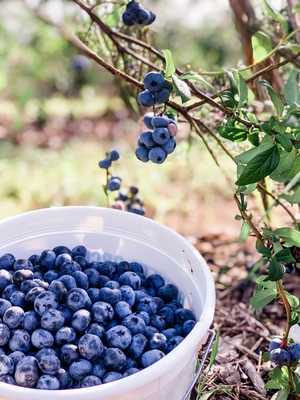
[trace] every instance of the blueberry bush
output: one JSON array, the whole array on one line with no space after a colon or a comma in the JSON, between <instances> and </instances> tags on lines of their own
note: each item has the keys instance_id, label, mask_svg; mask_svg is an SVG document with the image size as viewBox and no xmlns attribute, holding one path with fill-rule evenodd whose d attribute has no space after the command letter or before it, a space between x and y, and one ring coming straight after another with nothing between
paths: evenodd
<instances>
[{"instance_id":1,"label":"blueberry bush","mask_svg":"<svg viewBox=\"0 0 300 400\"><path fill-rule=\"evenodd\" d=\"M299 83L300 29L297 24L300 7L289 2L286 8L279 12L272 8L267 0L263 1L264 20L259 26L251 24L255 10L249 7L248 30L242 37L247 55L245 63L223 67L219 71L203 72L198 66L179 68L173 62L172 49L157 50L153 45L151 29L157 18L152 11L144 8L141 1L91 1L73 0L85 16L76 34L58 25L60 32L83 53L108 71L122 83L122 89L126 91L129 104L140 112L145 128L137 139L136 157L142 162L150 162L149 168L159 168L159 164L166 162L176 149L175 136L182 122L189 124L192 133L197 135L222 172L227 174L215 155L215 147L221 148L235 166L236 178L232 195L237 205L236 219L241 221L240 241L250 236L255 238L257 251L261 258L255 267L257 276L257 292L251 299L251 305L255 308L260 308L272 302L286 310L286 327L284 335L271 342L270 349L263 357L271 361L273 368L265 387L276 391L273 398L300 398L299 347L300 338L290 334L291 328L300 322L300 303L298 298L284 289L284 276L300 267L300 225L299 221L300 187L300 98ZM120 190L121 180L109 173L112 159L109 155L99 163L99 167L107 170L106 191ZM272 212L280 208L286 216L285 221L278 226L272 219ZM245 21L238 25L240 13L236 12L236 25L241 33L246 25ZM261 205L255 212L251 206L254 198ZM233 0L229 4L237 11ZM200 166L195 166L195 174ZM253 4L248 0L244 4Z\"/></svg>"}]
</instances>

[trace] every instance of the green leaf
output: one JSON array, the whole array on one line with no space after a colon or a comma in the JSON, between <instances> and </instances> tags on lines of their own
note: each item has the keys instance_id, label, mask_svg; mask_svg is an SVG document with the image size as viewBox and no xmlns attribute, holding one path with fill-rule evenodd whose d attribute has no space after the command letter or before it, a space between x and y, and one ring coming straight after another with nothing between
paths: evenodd
<instances>
[{"instance_id":1,"label":"green leaf","mask_svg":"<svg viewBox=\"0 0 300 400\"><path fill-rule=\"evenodd\" d=\"M281 145L287 152L291 152L293 148L293 145L291 139L287 135L282 133L277 133L275 137L276 141L281 144Z\"/></svg>"},{"instance_id":2,"label":"green leaf","mask_svg":"<svg viewBox=\"0 0 300 400\"><path fill-rule=\"evenodd\" d=\"M116 27L118 25L120 18L119 8L115 7L112 13L108 14L106 22L107 25L111 27Z\"/></svg>"},{"instance_id":3,"label":"green leaf","mask_svg":"<svg viewBox=\"0 0 300 400\"><path fill-rule=\"evenodd\" d=\"M284 104L281 98L275 91L271 85L266 81L264 80L262 80L258 83L266 87L270 96L271 100L272 101L277 112L278 116L282 116L282 115L284 108Z\"/></svg>"},{"instance_id":4,"label":"green leaf","mask_svg":"<svg viewBox=\"0 0 300 400\"><path fill-rule=\"evenodd\" d=\"M288 44L290 45L280 46L279 50L280 49L289 49L296 53L300 52L300 45L292 44Z\"/></svg>"},{"instance_id":5,"label":"green leaf","mask_svg":"<svg viewBox=\"0 0 300 400\"><path fill-rule=\"evenodd\" d=\"M299 103L300 97L300 93L298 83L299 83L299 79L300 71L298 70L293 70L290 75L285 85L284 90L284 97L288 105L292 105L294 103Z\"/></svg>"},{"instance_id":6,"label":"green leaf","mask_svg":"<svg viewBox=\"0 0 300 400\"><path fill-rule=\"evenodd\" d=\"M219 133L222 137L234 142L241 142L246 140L247 138L248 131L244 129L235 127L227 126L221 126L217 128L218 133Z\"/></svg>"},{"instance_id":7,"label":"green leaf","mask_svg":"<svg viewBox=\"0 0 300 400\"><path fill-rule=\"evenodd\" d=\"M166 68L165 75L165 79L170 78L172 74L174 74L176 70L175 66L173 62L172 54L170 50L166 49L167 50L163 50L162 52L165 58L166 62Z\"/></svg>"},{"instance_id":8,"label":"green leaf","mask_svg":"<svg viewBox=\"0 0 300 400\"><path fill-rule=\"evenodd\" d=\"M273 19L277 21L282 25L284 35L285 37L288 33L289 28L287 19L282 15L273 10L267 2L268 1L264 0L264 4L266 9L268 13Z\"/></svg>"},{"instance_id":9,"label":"green leaf","mask_svg":"<svg viewBox=\"0 0 300 400\"><path fill-rule=\"evenodd\" d=\"M284 194L279 195L279 198L282 198L289 202L291 204L299 204L300 202L300 185L292 195Z\"/></svg>"},{"instance_id":10,"label":"green leaf","mask_svg":"<svg viewBox=\"0 0 300 400\"><path fill-rule=\"evenodd\" d=\"M182 74L179 78L182 80L195 80L203 83L205 86L211 90L211 92L219 96L220 98L220 95L218 91L209 83L200 75L192 71L189 71L189 72Z\"/></svg>"},{"instance_id":11,"label":"green leaf","mask_svg":"<svg viewBox=\"0 0 300 400\"><path fill-rule=\"evenodd\" d=\"M267 142L267 143L262 144L258 147L251 148L251 149L244 152L235 157L235 160L239 163L244 164L248 164L253 157L268 149L269 149L275 145L271 142Z\"/></svg>"},{"instance_id":12,"label":"green leaf","mask_svg":"<svg viewBox=\"0 0 300 400\"><path fill-rule=\"evenodd\" d=\"M263 60L264 60L267 55L272 51L272 47L270 37L264 33L259 31L254 34L251 39L252 46L253 50L253 57L256 63L258 63Z\"/></svg>"},{"instance_id":13,"label":"green leaf","mask_svg":"<svg viewBox=\"0 0 300 400\"><path fill-rule=\"evenodd\" d=\"M181 97L182 103L184 103L190 100L191 98L191 94L190 90L188 86L185 82L181 80L174 74L172 74L172 85L175 92L177 94Z\"/></svg>"},{"instance_id":14,"label":"green leaf","mask_svg":"<svg viewBox=\"0 0 300 400\"><path fill-rule=\"evenodd\" d=\"M290 392L289 388L281 390L280 390L276 393L274 394L270 400L287 400L290 394Z\"/></svg>"},{"instance_id":15,"label":"green leaf","mask_svg":"<svg viewBox=\"0 0 300 400\"><path fill-rule=\"evenodd\" d=\"M289 388L289 377L288 370L286 366L284 366L280 368L275 368L269 372L269 376L273 382L277 382L282 390ZM268 382L265 386L267 389L267 387Z\"/></svg>"},{"instance_id":16,"label":"green leaf","mask_svg":"<svg viewBox=\"0 0 300 400\"><path fill-rule=\"evenodd\" d=\"M261 246L259 242L257 240L256 242L256 250L261 254L264 256L269 257L271 257L271 253L270 249L264 246Z\"/></svg>"},{"instance_id":17,"label":"green leaf","mask_svg":"<svg viewBox=\"0 0 300 400\"><path fill-rule=\"evenodd\" d=\"M276 179L280 182L286 182L290 181L299 173L300 169L300 152L295 158L294 164L280 175L280 179ZM291 153L286 153L289 154L293 154L293 152L289 152Z\"/></svg>"},{"instance_id":18,"label":"green leaf","mask_svg":"<svg viewBox=\"0 0 300 400\"><path fill-rule=\"evenodd\" d=\"M240 73L238 71L234 70L233 69L233 73L238 84L239 99L238 106L236 107L240 108L244 106L248 99L248 87L244 79Z\"/></svg>"},{"instance_id":19,"label":"green leaf","mask_svg":"<svg viewBox=\"0 0 300 400\"><path fill-rule=\"evenodd\" d=\"M296 386L296 393L299 394L300 394L300 378L298 374L296 373L294 373L294 378Z\"/></svg>"},{"instance_id":20,"label":"green leaf","mask_svg":"<svg viewBox=\"0 0 300 400\"><path fill-rule=\"evenodd\" d=\"M236 185L240 186L245 185L252 183L258 182L262 179L269 175L274 171L278 164L280 159L278 149L276 145L264 151L253 157L244 169L242 173L236 182Z\"/></svg>"},{"instance_id":21,"label":"green leaf","mask_svg":"<svg viewBox=\"0 0 300 400\"><path fill-rule=\"evenodd\" d=\"M278 236L286 242L290 244L295 246L300 247L300 232L295 230L291 228L280 228L275 230L274 229L273 233Z\"/></svg>"},{"instance_id":22,"label":"green leaf","mask_svg":"<svg viewBox=\"0 0 300 400\"><path fill-rule=\"evenodd\" d=\"M275 299L277 292L272 289L264 289L254 294L250 299L250 303L253 308L259 308L263 307L268 304Z\"/></svg>"},{"instance_id":23,"label":"green leaf","mask_svg":"<svg viewBox=\"0 0 300 400\"><path fill-rule=\"evenodd\" d=\"M276 255L273 255L269 264L269 266L268 277L270 281L276 281L280 280L283 276L285 272L285 269L282 263L278 262Z\"/></svg>"},{"instance_id":24,"label":"green leaf","mask_svg":"<svg viewBox=\"0 0 300 400\"><path fill-rule=\"evenodd\" d=\"M260 129L266 134L270 136L273 136L275 132L274 131L271 127L269 123L263 123L260 125Z\"/></svg>"},{"instance_id":25,"label":"green leaf","mask_svg":"<svg viewBox=\"0 0 300 400\"><path fill-rule=\"evenodd\" d=\"M292 263L296 262L296 261L293 256L292 257L291 251L289 248L285 248L277 252L275 256L278 262L285 263Z\"/></svg>"},{"instance_id":26,"label":"green leaf","mask_svg":"<svg viewBox=\"0 0 300 400\"><path fill-rule=\"evenodd\" d=\"M242 225L238 240L238 242L243 242L249 237L250 231L250 227L249 225L245 220Z\"/></svg>"},{"instance_id":27,"label":"green leaf","mask_svg":"<svg viewBox=\"0 0 300 400\"><path fill-rule=\"evenodd\" d=\"M228 75L229 79L230 87L232 95L235 96L237 93L238 95L238 85L237 81L234 76L232 72L230 71L225 70L225 71Z\"/></svg>"},{"instance_id":28,"label":"green leaf","mask_svg":"<svg viewBox=\"0 0 300 400\"><path fill-rule=\"evenodd\" d=\"M261 275L256 281L257 284L262 286L268 289L276 290L276 283L265 279L268 279L268 276L266 275Z\"/></svg>"},{"instance_id":29,"label":"green leaf","mask_svg":"<svg viewBox=\"0 0 300 400\"><path fill-rule=\"evenodd\" d=\"M220 386L220 387L213 389L209 391L208 391L201 396L198 400L208 400L212 394L216 392L217 391L223 391L229 394L231 393L231 390L225 386Z\"/></svg>"},{"instance_id":30,"label":"green leaf","mask_svg":"<svg viewBox=\"0 0 300 400\"><path fill-rule=\"evenodd\" d=\"M299 172L300 164L300 157L297 158L296 152L295 148L292 152L281 151L280 154L280 161L277 167L274 171L274 172L270 174L270 178L276 181L281 182L289 181L290 180L289 175L291 175L291 171L293 170L293 167L298 165L298 169L292 177L297 173ZM297 164L297 159L299 159L299 161Z\"/></svg>"}]
</instances>

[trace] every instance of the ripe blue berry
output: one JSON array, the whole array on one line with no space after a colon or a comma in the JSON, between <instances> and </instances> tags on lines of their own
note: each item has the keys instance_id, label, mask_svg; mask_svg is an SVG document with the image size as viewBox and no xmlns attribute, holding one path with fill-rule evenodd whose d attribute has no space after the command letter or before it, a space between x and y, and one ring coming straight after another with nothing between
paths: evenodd
<instances>
[{"instance_id":1,"label":"ripe blue berry","mask_svg":"<svg viewBox=\"0 0 300 400\"><path fill-rule=\"evenodd\" d=\"M154 350L149 350L144 353L141 358L141 363L144 368L145 368L153 364L158 361L166 355L162 352L163 351L156 349L152 349Z\"/></svg>"},{"instance_id":2,"label":"ripe blue berry","mask_svg":"<svg viewBox=\"0 0 300 400\"><path fill-rule=\"evenodd\" d=\"M109 158L105 158L105 159L99 161L99 164L98 164L101 169L107 169L111 167L111 161L113 161Z\"/></svg>"},{"instance_id":3,"label":"ripe blue berry","mask_svg":"<svg viewBox=\"0 0 300 400\"><path fill-rule=\"evenodd\" d=\"M91 334L85 334L79 339L78 344L78 349L80 354L83 358L88 360L90 361L94 361L102 355L103 351L104 348L101 340L97 335Z\"/></svg>"},{"instance_id":4,"label":"ripe blue berry","mask_svg":"<svg viewBox=\"0 0 300 400\"><path fill-rule=\"evenodd\" d=\"M276 348L270 352L270 361L276 364L280 365L284 365L290 362L291 361L291 357L290 353L286 350L282 348Z\"/></svg>"},{"instance_id":5,"label":"ripe blue berry","mask_svg":"<svg viewBox=\"0 0 300 400\"><path fill-rule=\"evenodd\" d=\"M282 341L282 339L278 338L274 338L269 344L269 350L271 351L277 348L279 348Z\"/></svg>"},{"instance_id":6,"label":"ripe blue berry","mask_svg":"<svg viewBox=\"0 0 300 400\"><path fill-rule=\"evenodd\" d=\"M139 93L137 99L138 103L143 106L146 107L151 107L153 106L155 101L154 98L153 94L150 91L146 90L144 91Z\"/></svg>"},{"instance_id":7,"label":"ripe blue berry","mask_svg":"<svg viewBox=\"0 0 300 400\"><path fill-rule=\"evenodd\" d=\"M298 343L293 343L289 346L288 351L291 357L291 361L298 362L298 361L300 358L300 344Z\"/></svg>"},{"instance_id":8,"label":"ripe blue berry","mask_svg":"<svg viewBox=\"0 0 300 400\"><path fill-rule=\"evenodd\" d=\"M118 151L116 150L112 150L111 152L110 150L109 156L110 160L115 161L119 159L120 157L120 155Z\"/></svg>"},{"instance_id":9,"label":"ripe blue berry","mask_svg":"<svg viewBox=\"0 0 300 400\"><path fill-rule=\"evenodd\" d=\"M168 89L164 88L158 91L159 92L154 93L154 104L160 105L163 104L169 100L170 95L170 91Z\"/></svg>"},{"instance_id":10,"label":"ripe blue berry","mask_svg":"<svg viewBox=\"0 0 300 400\"><path fill-rule=\"evenodd\" d=\"M150 161L154 162L152 163L160 164L164 162L167 157L167 153L161 147L157 146L149 150L148 156Z\"/></svg>"},{"instance_id":11,"label":"ripe blue berry","mask_svg":"<svg viewBox=\"0 0 300 400\"><path fill-rule=\"evenodd\" d=\"M151 131L145 131L141 133L139 138L140 140L141 145L143 145L148 148L146 149L151 149L151 148L156 146L157 145L155 141L153 139L152 135L153 135Z\"/></svg>"},{"instance_id":12,"label":"ripe blue berry","mask_svg":"<svg viewBox=\"0 0 300 400\"><path fill-rule=\"evenodd\" d=\"M138 159L143 162L148 162L149 160L149 149L146 147L142 145L139 145L135 151L135 154Z\"/></svg>"},{"instance_id":13,"label":"ripe blue berry","mask_svg":"<svg viewBox=\"0 0 300 400\"><path fill-rule=\"evenodd\" d=\"M150 72L146 74L143 80L144 85L147 90L152 93L155 93L162 89L164 82L165 81L163 75L159 73L155 72ZM152 121L153 122L154 118Z\"/></svg>"},{"instance_id":14,"label":"ripe blue berry","mask_svg":"<svg viewBox=\"0 0 300 400\"><path fill-rule=\"evenodd\" d=\"M140 5L139 4L139 9L136 10L131 13L131 19L134 24L140 26L144 26L149 24L149 21L151 16L150 11L149 11L145 9Z\"/></svg>"}]
</instances>

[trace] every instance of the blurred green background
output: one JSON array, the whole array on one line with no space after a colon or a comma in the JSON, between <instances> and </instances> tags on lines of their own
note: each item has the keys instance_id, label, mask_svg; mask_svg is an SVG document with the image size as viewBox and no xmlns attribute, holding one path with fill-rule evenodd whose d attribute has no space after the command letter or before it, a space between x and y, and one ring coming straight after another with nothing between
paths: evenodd
<instances>
[{"instance_id":1,"label":"blurred green background","mask_svg":"<svg viewBox=\"0 0 300 400\"><path fill-rule=\"evenodd\" d=\"M118 82L105 70L87 59L79 59L85 63L83 73L73 66L78 61L78 50L61 37L58 31L37 18L21 1L0 1L0 12L3 17L0 21L0 194L0 219L15 215L22 212L50 206L73 205L86 205L107 206L102 186L105 182L105 171L98 168L98 162L113 148L121 152L121 158L113 164L112 172L123 177L122 188L137 185L145 202L146 215L173 228L186 235L200 234L209 229L223 229L222 224L235 231L234 214L224 215L223 205L230 207L235 170L234 164L214 148L222 163L228 163L226 178L215 164L196 135L189 135L189 128L183 120L179 124L178 145L176 151L162 165L144 164L137 160L134 154L138 137L142 130L141 115L126 103ZM218 1L218 13L203 0L203 13L194 13L191 19L190 8L202 2L187 1L186 15L182 13L182 2L167 2L146 0L142 3L157 14L157 20L152 29L153 44L160 50L168 48L172 51L176 66L184 70L189 63L191 70L217 71L222 67L234 67L242 56L240 46L227 2ZM58 24L77 14L78 6L71 1L50 0L46 2L46 11ZM33 7L39 4L38 0L28 0L26 5Z\"/></svg>"}]
</instances>

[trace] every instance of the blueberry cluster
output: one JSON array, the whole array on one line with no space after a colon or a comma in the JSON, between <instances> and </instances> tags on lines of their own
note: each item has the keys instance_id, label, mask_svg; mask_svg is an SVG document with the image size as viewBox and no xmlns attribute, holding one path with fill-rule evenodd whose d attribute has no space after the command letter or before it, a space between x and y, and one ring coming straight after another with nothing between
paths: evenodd
<instances>
[{"instance_id":1,"label":"blueberry cluster","mask_svg":"<svg viewBox=\"0 0 300 400\"><path fill-rule=\"evenodd\" d=\"M139 190L140 189L136 186L132 186L126 191L119 191L119 195L115 204L112 205L112 208L115 208L128 211L139 215L144 215L145 213L144 203L142 199L138 196Z\"/></svg>"},{"instance_id":2,"label":"blueberry cluster","mask_svg":"<svg viewBox=\"0 0 300 400\"><path fill-rule=\"evenodd\" d=\"M176 118L173 114L161 115L155 116L153 112L149 112L144 116L143 121L145 125L149 130L142 132L137 143L138 146L135 152L136 157L141 161L144 162L152 161L153 163L160 164L164 162L168 155L174 151L176 146L176 141L173 136L176 136L178 130L176 122Z\"/></svg>"},{"instance_id":3,"label":"blueberry cluster","mask_svg":"<svg viewBox=\"0 0 300 400\"><path fill-rule=\"evenodd\" d=\"M117 161L120 157L119 153L117 150L113 150L108 153L104 159L100 160L98 164L100 168L108 170L111 166L113 161ZM114 191L119 190L121 186L122 180L119 176L109 176L111 177L107 180L106 189L106 190L110 191Z\"/></svg>"},{"instance_id":4,"label":"blueberry cluster","mask_svg":"<svg viewBox=\"0 0 300 400\"><path fill-rule=\"evenodd\" d=\"M286 349L282 347L283 343L282 339L278 338L274 338L270 343L269 345L270 355L270 361L278 365L284 365L295 362L297 363L300 359L300 343L291 343L289 346L288 344Z\"/></svg>"},{"instance_id":5,"label":"blueberry cluster","mask_svg":"<svg viewBox=\"0 0 300 400\"><path fill-rule=\"evenodd\" d=\"M178 289L173 283L166 283L163 277L156 273L146 276L142 265L136 262L88 261L86 248L82 245L78 245L71 249L63 244L52 249L47 249L26 259L16 259L12 253L6 253L0 257L0 382L31 388L51 390L81 388L108 383L136 373L158 361L183 341L196 324L195 315L178 301Z\"/></svg>"},{"instance_id":6,"label":"blueberry cluster","mask_svg":"<svg viewBox=\"0 0 300 400\"><path fill-rule=\"evenodd\" d=\"M152 11L148 10L145 9L141 4L136 2L135 0L131 0L126 6L126 9L122 16L123 23L128 26L134 26L132 25L142 26L146 26L151 24L155 21L156 17L156 16Z\"/></svg>"},{"instance_id":7,"label":"blueberry cluster","mask_svg":"<svg viewBox=\"0 0 300 400\"><path fill-rule=\"evenodd\" d=\"M151 107L155 105L161 105L168 101L172 90L172 84L166 80L162 74L155 72L150 72L145 75L143 82L146 90L138 94L137 100L139 104L145 107Z\"/></svg>"}]
</instances>

